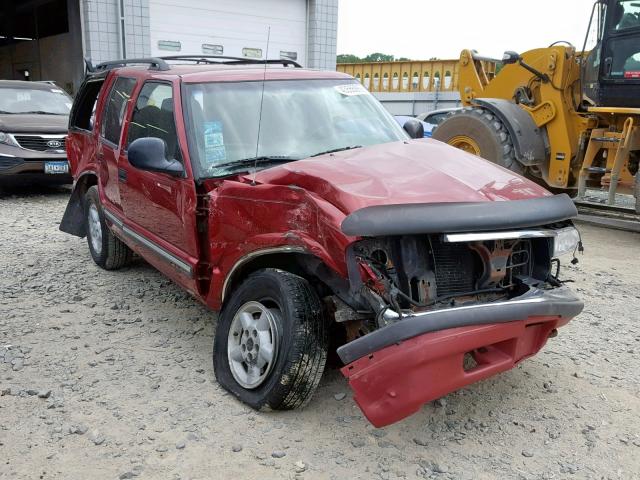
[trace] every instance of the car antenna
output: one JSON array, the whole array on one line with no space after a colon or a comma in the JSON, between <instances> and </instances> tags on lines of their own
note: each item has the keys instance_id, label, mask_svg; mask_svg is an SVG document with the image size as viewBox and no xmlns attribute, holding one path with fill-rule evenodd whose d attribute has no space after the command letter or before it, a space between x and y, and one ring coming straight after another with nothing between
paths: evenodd
<instances>
[{"instance_id":1,"label":"car antenna","mask_svg":"<svg viewBox=\"0 0 640 480\"><path fill-rule=\"evenodd\" d=\"M261 96L260 103L259 116L259 120L257 136L255 158L252 180L251 184L256 186L256 179L258 159L259 144L260 140L261 127L261 123L263 107L264 95L266 79L266 74L267 70L269 49L270 37L270 26L268 26L267 39L263 76Z\"/></svg>"}]
</instances>

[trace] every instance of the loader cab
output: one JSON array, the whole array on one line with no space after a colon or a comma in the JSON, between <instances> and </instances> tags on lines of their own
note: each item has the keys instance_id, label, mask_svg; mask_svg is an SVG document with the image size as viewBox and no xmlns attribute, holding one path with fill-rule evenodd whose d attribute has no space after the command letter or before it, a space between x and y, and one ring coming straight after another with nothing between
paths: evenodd
<instances>
[{"instance_id":1,"label":"loader cab","mask_svg":"<svg viewBox=\"0 0 640 480\"><path fill-rule=\"evenodd\" d=\"M590 39L595 44L586 57L583 66L583 79L584 93L588 103L598 106L640 108L640 0L598 0L594 5L585 44L585 48Z\"/></svg>"}]
</instances>

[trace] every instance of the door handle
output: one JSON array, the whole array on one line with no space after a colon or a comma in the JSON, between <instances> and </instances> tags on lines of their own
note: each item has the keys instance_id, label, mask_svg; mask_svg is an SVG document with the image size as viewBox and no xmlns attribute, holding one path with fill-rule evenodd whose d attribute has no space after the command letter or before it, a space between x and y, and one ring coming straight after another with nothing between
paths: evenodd
<instances>
[{"instance_id":1,"label":"door handle","mask_svg":"<svg viewBox=\"0 0 640 480\"><path fill-rule=\"evenodd\" d=\"M122 168L118 168L118 180L124 183L127 181L127 172L126 170Z\"/></svg>"}]
</instances>

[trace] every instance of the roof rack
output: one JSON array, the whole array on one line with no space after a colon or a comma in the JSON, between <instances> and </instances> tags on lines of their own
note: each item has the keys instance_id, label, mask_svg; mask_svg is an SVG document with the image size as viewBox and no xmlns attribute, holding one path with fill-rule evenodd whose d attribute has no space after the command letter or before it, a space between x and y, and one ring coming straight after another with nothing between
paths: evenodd
<instances>
[{"instance_id":1,"label":"roof rack","mask_svg":"<svg viewBox=\"0 0 640 480\"><path fill-rule=\"evenodd\" d=\"M292 66L296 68L303 68L300 64L293 60L285 58L279 59L257 59L242 57L215 55L175 55L173 56L163 56L158 58L162 60L177 60L190 61L198 63L211 64L233 64L237 65L248 64L273 64L287 66Z\"/></svg>"},{"instance_id":2,"label":"roof rack","mask_svg":"<svg viewBox=\"0 0 640 480\"><path fill-rule=\"evenodd\" d=\"M125 66L131 64L149 64L151 69L162 71L170 70L170 66L161 58L153 57L145 58L122 59L104 62L97 65L93 66L89 60L85 60L87 67L87 71L91 73L103 71L113 68Z\"/></svg>"},{"instance_id":3,"label":"roof rack","mask_svg":"<svg viewBox=\"0 0 640 480\"><path fill-rule=\"evenodd\" d=\"M107 72L111 69L128 65L143 64L148 64L150 69L160 71L167 71L171 69L171 65L166 62L179 60L191 62L198 64L248 65L269 65L267 64L281 65L285 67L290 66L297 68L303 68L300 64L293 60L284 58L282 59L256 59L240 57L215 55L175 55L171 56L140 58L121 59L103 62L94 66L88 58L85 59L86 71L88 75L93 75Z\"/></svg>"}]
</instances>

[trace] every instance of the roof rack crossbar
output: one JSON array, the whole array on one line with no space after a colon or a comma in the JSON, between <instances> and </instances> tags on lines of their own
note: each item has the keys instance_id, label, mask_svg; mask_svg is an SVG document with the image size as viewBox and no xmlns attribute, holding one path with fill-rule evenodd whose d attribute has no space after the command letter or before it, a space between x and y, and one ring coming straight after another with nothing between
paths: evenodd
<instances>
[{"instance_id":1,"label":"roof rack crossbar","mask_svg":"<svg viewBox=\"0 0 640 480\"><path fill-rule=\"evenodd\" d=\"M150 69L161 71L167 71L171 69L171 65L166 62L171 61L180 60L206 64L251 65L265 65L270 64L286 66L292 66L296 68L303 68L300 64L293 60L284 58L280 59L257 59L241 57L216 55L175 55L170 56L139 58L113 60L100 63L94 66L89 59L85 59L86 69L87 74L96 74L107 71L114 68L135 64L148 64Z\"/></svg>"},{"instance_id":2,"label":"roof rack crossbar","mask_svg":"<svg viewBox=\"0 0 640 480\"><path fill-rule=\"evenodd\" d=\"M162 71L170 70L170 66L161 58L155 57L150 57L146 58L142 58L122 59L103 62L94 66L93 71L97 72L107 70L113 68L125 66L131 64L149 64L151 69Z\"/></svg>"},{"instance_id":3,"label":"roof rack crossbar","mask_svg":"<svg viewBox=\"0 0 640 480\"><path fill-rule=\"evenodd\" d=\"M177 60L192 61L198 63L221 64L273 64L287 66L292 66L296 68L303 68L300 64L293 60L284 58L282 59L255 59L242 57L215 55L176 55L172 56L163 56L158 58L166 61Z\"/></svg>"}]
</instances>

